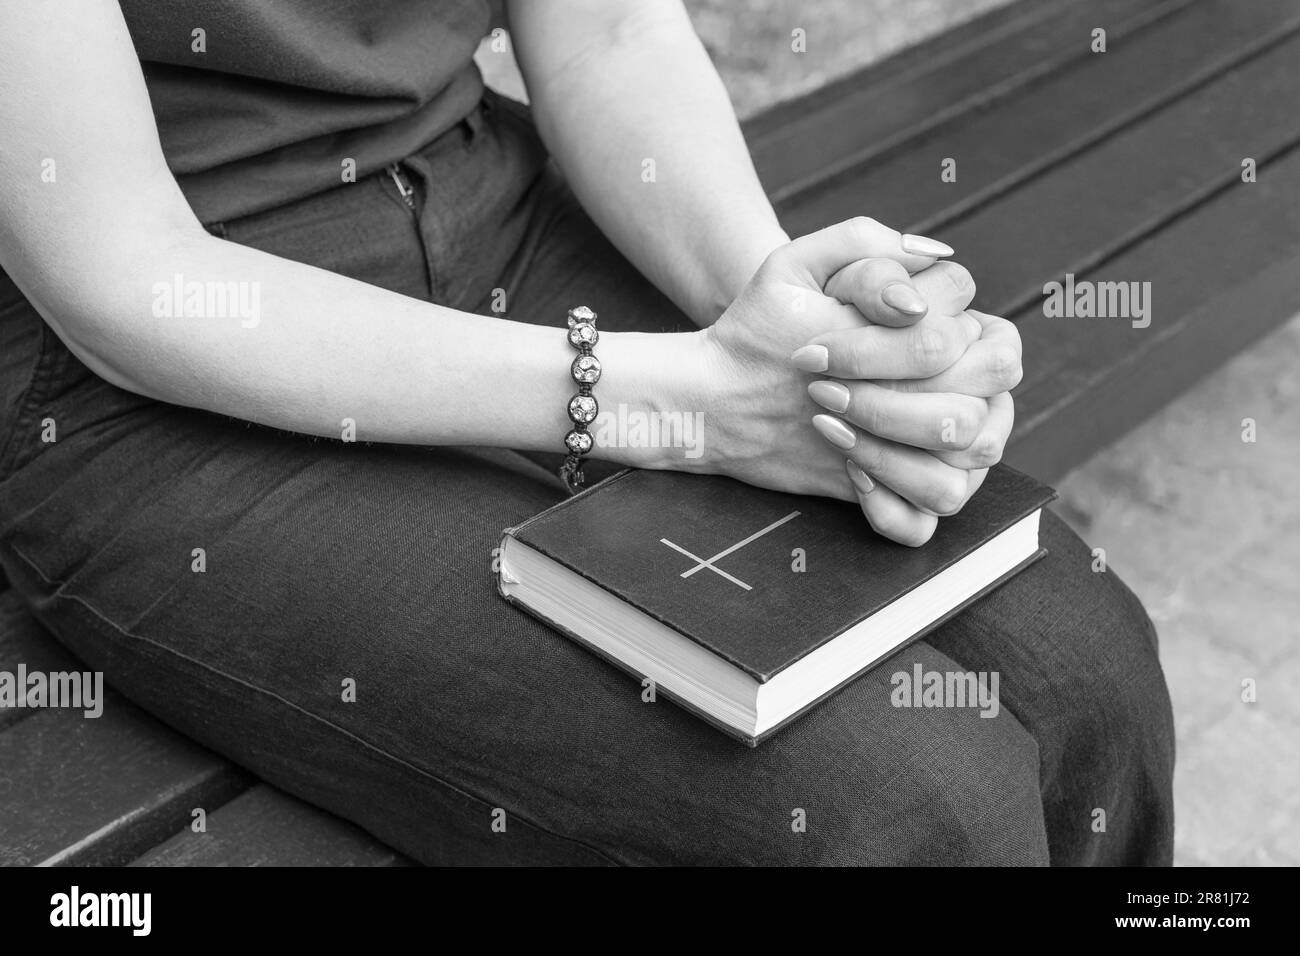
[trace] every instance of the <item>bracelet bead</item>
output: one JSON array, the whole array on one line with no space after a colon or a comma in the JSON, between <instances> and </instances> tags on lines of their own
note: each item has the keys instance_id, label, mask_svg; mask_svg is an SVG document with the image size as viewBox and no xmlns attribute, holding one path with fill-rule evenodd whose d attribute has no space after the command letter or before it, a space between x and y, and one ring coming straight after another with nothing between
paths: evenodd
<instances>
[{"instance_id":1,"label":"bracelet bead","mask_svg":"<svg viewBox=\"0 0 1300 956\"><path fill-rule=\"evenodd\" d=\"M571 454L579 456L589 454L594 444L594 440L590 432L584 431L571 430L565 437L565 444Z\"/></svg>"},{"instance_id":2,"label":"bracelet bead","mask_svg":"<svg viewBox=\"0 0 1300 956\"><path fill-rule=\"evenodd\" d=\"M598 403L592 395L578 393L570 399L568 410L569 417L575 423L588 424L595 419L599 411Z\"/></svg>"},{"instance_id":3,"label":"bracelet bead","mask_svg":"<svg viewBox=\"0 0 1300 956\"><path fill-rule=\"evenodd\" d=\"M570 328L574 327L577 323L583 323L594 324L597 314L587 306L580 306L569 310L568 315L568 324Z\"/></svg>"},{"instance_id":4,"label":"bracelet bead","mask_svg":"<svg viewBox=\"0 0 1300 956\"><path fill-rule=\"evenodd\" d=\"M571 373L574 380L580 383L595 385L599 380L602 370L600 362L593 354L581 354L572 362Z\"/></svg>"},{"instance_id":5,"label":"bracelet bead","mask_svg":"<svg viewBox=\"0 0 1300 956\"><path fill-rule=\"evenodd\" d=\"M599 338L599 334L594 325L584 322L572 326L568 333L569 342L574 348L582 350L585 345L589 348L596 346Z\"/></svg>"}]
</instances>

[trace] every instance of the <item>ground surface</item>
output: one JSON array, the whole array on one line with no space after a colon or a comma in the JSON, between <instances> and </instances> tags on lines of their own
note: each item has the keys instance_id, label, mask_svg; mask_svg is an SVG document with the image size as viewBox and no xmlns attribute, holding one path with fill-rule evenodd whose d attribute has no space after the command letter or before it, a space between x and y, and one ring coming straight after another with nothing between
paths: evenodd
<instances>
[{"instance_id":1,"label":"ground surface","mask_svg":"<svg viewBox=\"0 0 1300 956\"><path fill-rule=\"evenodd\" d=\"M1058 509L1094 547L1106 548L1108 562L1143 599L1161 637L1161 654L1174 703L1178 736L1176 782L1177 862L1187 864L1300 864L1300 659L1300 584L1300 499L1295 490L1300 459L1300 320L1299 316L1067 477L1059 486L1063 501ZM1256 442L1242 442L1242 419L1256 420ZM1256 703L1242 701L1243 680L1256 681Z\"/></svg>"}]
</instances>

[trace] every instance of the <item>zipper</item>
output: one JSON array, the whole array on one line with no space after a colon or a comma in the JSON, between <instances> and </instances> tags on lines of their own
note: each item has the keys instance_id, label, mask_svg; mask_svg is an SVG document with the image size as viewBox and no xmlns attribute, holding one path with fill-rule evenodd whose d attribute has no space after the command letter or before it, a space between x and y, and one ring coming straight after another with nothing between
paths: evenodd
<instances>
[{"instance_id":1,"label":"zipper","mask_svg":"<svg viewBox=\"0 0 1300 956\"><path fill-rule=\"evenodd\" d=\"M415 211L416 207L414 196L414 188L397 163L387 166L387 172L393 180L402 199L410 210Z\"/></svg>"}]
</instances>

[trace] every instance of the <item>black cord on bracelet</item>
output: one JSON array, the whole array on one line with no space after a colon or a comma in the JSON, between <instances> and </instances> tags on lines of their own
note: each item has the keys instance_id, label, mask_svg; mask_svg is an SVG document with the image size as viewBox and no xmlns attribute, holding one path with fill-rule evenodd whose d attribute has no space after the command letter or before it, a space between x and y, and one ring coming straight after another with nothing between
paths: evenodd
<instances>
[{"instance_id":1,"label":"black cord on bracelet","mask_svg":"<svg viewBox=\"0 0 1300 956\"><path fill-rule=\"evenodd\" d=\"M567 455L559 473L571 494L578 493L585 481L582 469L582 460L593 448L594 440L587 426L598 416L599 406L592 392L601 375L601 364L592 352L599 338L595 325L597 314L585 305L568 310L568 341L579 353L571 365L571 375L579 390L568 402L568 415L574 426L564 438Z\"/></svg>"}]
</instances>

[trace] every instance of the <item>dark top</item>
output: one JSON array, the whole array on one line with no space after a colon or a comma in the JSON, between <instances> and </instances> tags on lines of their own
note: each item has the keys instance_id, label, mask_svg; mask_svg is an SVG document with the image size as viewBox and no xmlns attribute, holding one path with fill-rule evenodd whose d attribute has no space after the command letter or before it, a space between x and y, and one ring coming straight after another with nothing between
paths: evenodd
<instances>
[{"instance_id":1,"label":"dark top","mask_svg":"<svg viewBox=\"0 0 1300 956\"><path fill-rule=\"evenodd\" d=\"M355 161L356 178L370 174L428 144L468 114L483 94L482 80L472 57L490 22L485 0L165 0L119 0L143 68L166 160L200 220L207 223L239 217L343 184L347 159Z\"/></svg>"}]
</instances>

